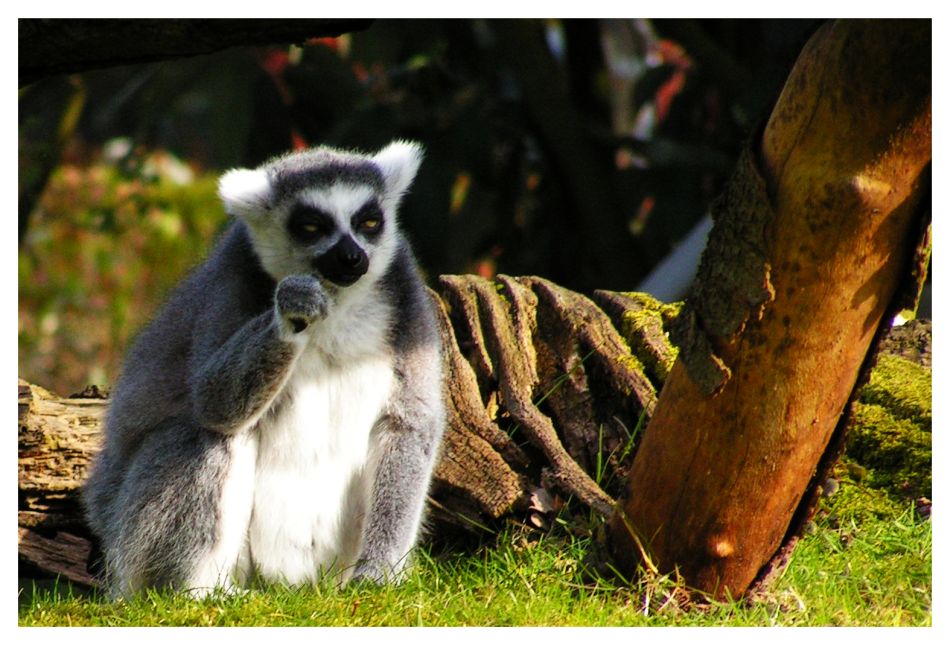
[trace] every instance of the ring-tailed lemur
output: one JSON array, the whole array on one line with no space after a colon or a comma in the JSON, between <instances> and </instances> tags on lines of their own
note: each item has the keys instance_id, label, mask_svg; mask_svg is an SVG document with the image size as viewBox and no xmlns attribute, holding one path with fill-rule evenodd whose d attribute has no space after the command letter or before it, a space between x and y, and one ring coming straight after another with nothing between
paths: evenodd
<instances>
[{"instance_id":1,"label":"ring-tailed lemur","mask_svg":"<svg viewBox=\"0 0 950 645\"><path fill-rule=\"evenodd\" d=\"M279 157L254 170L231 170L221 178L218 190L228 212L237 218L205 263L178 287L152 323L143 330L127 356L107 417L105 442L83 492L88 521L101 543L108 584L117 596L149 587L169 587L202 593L211 589L247 586L254 578L297 585L331 572L340 579L397 580L416 541L433 464L444 427L440 340L432 304L396 219L397 207L422 161L419 145L396 141L371 157L324 147Z\"/></svg>"}]
</instances>

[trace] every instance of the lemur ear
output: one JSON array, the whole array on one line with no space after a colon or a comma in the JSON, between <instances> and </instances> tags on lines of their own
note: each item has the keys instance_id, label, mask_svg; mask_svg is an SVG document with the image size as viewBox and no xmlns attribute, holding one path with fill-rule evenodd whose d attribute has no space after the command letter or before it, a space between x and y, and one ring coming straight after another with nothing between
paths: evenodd
<instances>
[{"instance_id":1,"label":"lemur ear","mask_svg":"<svg viewBox=\"0 0 950 645\"><path fill-rule=\"evenodd\" d=\"M246 220L252 220L263 214L270 206L272 191L267 175L263 170L233 169L221 176L218 185L218 193L224 204L226 212Z\"/></svg>"},{"instance_id":2,"label":"lemur ear","mask_svg":"<svg viewBox=\"0 0 950 645\"><path fill-rule=\"evenodd\" d=\"M411 184L418 170L423 158L423 149L419 143L399 140L393 142L378 152L373 158L374 163L380 168L385 182L386 200L394 207Z\"/></svg>"}]
</instances>

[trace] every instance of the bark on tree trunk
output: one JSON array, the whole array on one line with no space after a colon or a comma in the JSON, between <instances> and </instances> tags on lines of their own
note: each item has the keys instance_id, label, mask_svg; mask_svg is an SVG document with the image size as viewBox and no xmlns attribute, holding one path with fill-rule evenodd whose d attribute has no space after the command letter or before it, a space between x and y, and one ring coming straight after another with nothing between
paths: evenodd
<instances>
[{"instance_id":1,"label":"bark on tree trunk","mask_svg":"<svg viewBox=\"0 0 950 645\"><path fill-rule=\"evenodd\" d=\"M931 76L930 21L836 21L820 29L801 53L759 141L741 159L735 176L714 210L715 224L693 289L673 337L681 349L635 459L623 508L610 520L613 555L629 569L645 559L663 571L678 570L690 586L724 598L741 596L786 540L796 511L812 502L809 492L830 442L843 417L875 337L893 311L895 295L909 270L922 228L921 200L927 194L931 148Z\"/></svg>"}]
</instances>

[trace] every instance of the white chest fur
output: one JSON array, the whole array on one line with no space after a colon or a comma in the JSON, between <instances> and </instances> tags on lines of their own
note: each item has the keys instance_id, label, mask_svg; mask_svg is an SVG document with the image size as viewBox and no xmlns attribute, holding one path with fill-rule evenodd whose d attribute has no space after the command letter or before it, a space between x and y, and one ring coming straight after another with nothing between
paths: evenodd
<instances>
[{"instance_id":1,"label":"white chest fur","mask_svg":"<svg viewBox=\"0 0 950 645\"><path fill-rule=\"evenodd\" d=\"M253 432L257 443L254 476L253 506L247 536L248 554L253 570L267 580L294 584L311 581L331 570L346 578L359 553L361 536L375 474L375 442L371 432L388 400L393 382L393 357L388 350L380 321L349 317L351 325L343 325L339 318L323 321L324 327L298 358L273 414L264 415ZM344 337L359 338L358 346L344 342ZM359 330L364 324L373 328Z\"/></svg>"},{"instance_id":2,"label":"white chest fur","mask_svg":"<svg viewBox=\"0 0 950 645\"><path fill-rule=\"evenodd\" d=\"M318 370L300 369L286 385L288 398L278 416L259 424L253 508L248 535L251 559L257 572L267 579L293 584L313 580L324 571L335 568L342 571L353 564L359 553L360 537L374 475L371 431L386 401L392 382L392 362L377 358L342 367L323 366Z\"/></svg>"}]
</instances>

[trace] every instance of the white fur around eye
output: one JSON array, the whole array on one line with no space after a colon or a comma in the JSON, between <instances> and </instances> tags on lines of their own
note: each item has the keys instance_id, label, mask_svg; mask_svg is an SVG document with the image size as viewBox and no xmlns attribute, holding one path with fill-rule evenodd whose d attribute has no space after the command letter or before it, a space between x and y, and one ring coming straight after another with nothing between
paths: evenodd
<instances>
[{"instance_id":1,"label":"white fur around eye","mask_svg":"<svg viewBox=\"0 0 950 645\"><path fill-rule=\"evenodd\" d=\"M227 172L219 179L218 192L225 206L226 212L239 217L246 221L258 217L266 211L270 206L272 191L267 175L263 170L234 169Z\"/></svg>"},{"instance_id":2,"label":"white fur around eye","mask_svg":"<svg viewBox=\"0 0 950 645\"><path fill-rule=\"evenodd\" d=\"M370 186L337 183L328 188L314 188L301 192L297 198L298 202L310 205L329 214L335 219L340 230L348 231L350 227L350 217L376 195Z\"/></svg>"}]
</instances>

